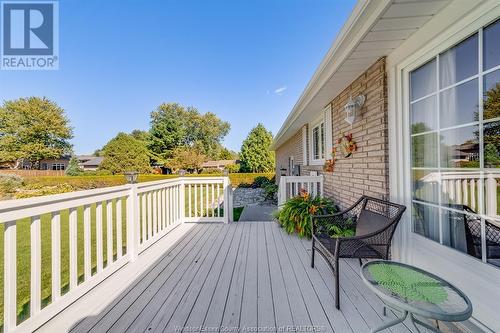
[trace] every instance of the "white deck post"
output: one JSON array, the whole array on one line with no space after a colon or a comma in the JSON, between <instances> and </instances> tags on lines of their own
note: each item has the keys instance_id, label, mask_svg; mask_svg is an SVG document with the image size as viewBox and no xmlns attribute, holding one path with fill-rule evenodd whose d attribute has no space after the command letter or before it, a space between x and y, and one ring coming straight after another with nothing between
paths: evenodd
<instances>
[{"instance_id":1,"label":"white deck post","mask_svg":"<svg viewBox=\"0 0 500 333\"><path fill-rule=\"evenodd\" d=\"M183 223L185 219L186 212L185 201L185 183L184 179L181 179L180 181L179 202L179 214L180 222Z\"/></svg>"},{"instance_id":2,"label":"white deck post","mask_svg":"<svg viewBox=\"0 0 500 333\"><path fill-rule=\"evenodd\" d=\"M497 214L497 183L495 178L493 174L488 174L486 181L486 214L490 216L496 216Z\"/></svg>"},{"instance_id":3,"label":"white deck post","mask_svg":"<svg viewBox=\"0 0 500 333\"><path fill-rule=\"evenodd\" d=\"M231 185L229 179L229 177L224 177L223 185L224 191L224 204L223 202L224 210L224 223L228 223L231 222L231 218L230 209L232 212L232 202L229 202L232 200L230 192L231 190Z\"/></svg>"},{"instance_id":4,"label":"white deck post","mask_svg":"<svg viewBox=\"0 0 500 333\"><path fill-rule=\"evenodd\" d=\"M281 176L280 179L278 193L278 206L280 206L284 204L286 196L286 180L285 176Z\"/></svg>"},{"instance_id":5,"label":"white deck post","mask_svg":"<svg viewBox=\"0 0 500 333\"><path fill-rule=\"evenodd\" d=\"M126 201L127 209L126 223L127 243L127 253L129 256L131 262L133 262L137 259L138 255L139 239L139 226L138 224L140 219L139 214L139 197L137 193L137 184L132 184Z\"/></svg>"}]
</instances>

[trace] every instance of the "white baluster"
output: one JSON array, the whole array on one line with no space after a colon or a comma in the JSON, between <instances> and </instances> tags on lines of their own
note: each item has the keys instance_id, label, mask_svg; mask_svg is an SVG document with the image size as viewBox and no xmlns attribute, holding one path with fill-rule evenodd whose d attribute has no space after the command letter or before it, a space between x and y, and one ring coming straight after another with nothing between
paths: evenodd
<instances>
[{"instance_id":1,"label":"white baluster","mask_svg":"<svg viewBox=\"0 0 500 333\"><path fill-rule=\"evenodd\" d=\"M71 208L69 214L69 264L70 280L69 278L70 286L70 291L77 287L78 281L78 276L77 253L77 248L78 250L77 243L78 239L77 230L77 208Z\"/></svg>"},{"instance_id":2,"label":"white baluster","mask_svg":"<svg viewBox=\"0 0 500 333\"><path fill-rule=\"evenodd\" d=\"M152 209L153 221L152 234L155 235L156 235L158 228L157 230L158 224L158 208L157 199L158 201L157 195L157 191L154 191L152 195L152 201L153 205Z\"/></svg>"},{"instance_id":3,"label":"white baluster","mask_svg":"<svg viewBox=\"0 0 500 333\"><path fill-rule=\"evenodd\" d=\"M153 234L153 223L152 218L153 220L152 199L152 194L153 193L149 192L147 194L147 226L148 230L147 234L148 236L148 240L150 240L152 238Z\"/></svg>"},{"instance_id":4,"label":"white baluster","mask_svg":"<svg viewBox=\"0 0 500 333\"><path fill-rule=\"evenodd\" d=\"M120 259L122 256L122 245L123 247L122 238L122 198L118 198L116 202L116 235L117 259Z\"/></svg>"},{"instance_id":5,"label":"white baluster","mask_svg":"<svg viewBox=\"0 0 500 333\"><path fill-rule=\"evenodd\" d=\"M91 276L91 209L90 205L85 205L83 209L85 210L83 215L84 219L83 223L84 231L84 273L85 281L89 280Z\"/></svg>"},{"instance_id":6,"label":"white baluster","mask_svg":"<svg viewBox=\"0 0 500 333\"><path fill-rule=\"evenodd\" d=\"M60 246L61 242L60 233L60 212L53 212L51 220L51 264L52 272L51 270L52 286L52 302L56 301L60 298L61 294L61 270L60 261L61 257Z\"/></svg>"},{"instance_id":7,"label":"white baluster","mask_svg":"<svg viewBox=\"0 0 500 333\"><path fill-rule=\"evenodd\" d=\"M16 221L11 221L4 223L4 303L4 332L12 331L17 325L17 256L16 252L17 248L16 241L17 243Z\"/></svg>"},{"instance_id":8,"label":"white baluster","mask_svg":"<svg viewBox=\"0 0 500 333\"><path fill-rule=\"evenodd\" d=\"M197 219L198 216L198 203L197 184L194 184L194 214Z\"/></svg>"},{"instance_id":9,"label":"white baluster","mask_svg":"<svg viewBox=\"0 0 500 333\"><path fill-rule=\"evenodd\" d=\"M40 216L31 217L30 234L31 242L30 246L31 258L31 268L30 291L31 296L30 301L30 315L33 316L39 313L41 309L41 228L40 224L41 224Z\"/></svg>"},{"instance_id":10,"label":"white baluster","mask_svg":"<svg viewBox=\"0 0 500 333\"><path fill-rule=\"evenodd\" d=\"M103 227L102 223L103 219L103 211L102 202L98 202L96 205L96 245L97 267L97 273L100 273L103 269L103 233L102 235Z\"/></svg>"},{"instance_id":11,"label":"white baluster","mask_svg":"<svg viewBox=\"0 0 500 333\"><path fill-rule=\"evenodd\" d=\"M147 200L146 193L142 193L141 196L141 202L142 200L141 208L142 217L141 219L142 225L141 236L142 234L141 243L142 243L146 242L147 238Z\"/></svg>"},{"instance_id":12,"label":"white baluster","mask_svg":"<svg viewBox=\"0 0 500 333\"><path fill-rule=\"evenodd\" d=\"M486 180L486 214L489 216L496 216L497 214L497 184L496 180L492 174L488 174L488 176Z\"/></svg>"},{"instance_id":13,"label":"white baluster","mask_svg":"<svg viewBox=\"0 0 500 333\"><path fill-rule=\"evenodd\" d=\"M471 206L472 210L476 211L476 195L475 193L476 183L475 179L471 179L470 181L470 185L471 201Z\"/></svg>"},{"instance_id":14,"label":"white baluster","mask_svg":"<svg viewBox=\"0 0 500 333\"><path fill-rule=\"evenodd\" d=\"M106 204L107 215L106 218L107 241L107 265L105 266L109 267L112 264L113 260L113 208L112 201L108 200Z\"/></svg>"},{"instance_id":15,"label":"white baluster","mask_svg":"<svg viewBox=\"0 0 500 333\"><path fill-rule=\"evenodd\" d=\"M463 204L469 206L468 185L467 187L468 180L467 179L463 179L465 180L462 180L462 186L463 200Z\"/></svg>"}]
</instances>

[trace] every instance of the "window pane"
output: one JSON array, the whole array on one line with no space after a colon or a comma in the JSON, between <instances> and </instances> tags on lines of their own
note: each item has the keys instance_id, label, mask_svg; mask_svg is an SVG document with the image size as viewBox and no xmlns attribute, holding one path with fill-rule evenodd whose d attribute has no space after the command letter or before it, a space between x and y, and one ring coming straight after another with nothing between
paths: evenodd
<instances>
[{"instance_id":1,"label":"window pane","mask_svg":"<svg viewBox=\"0 0 500 333\"><path fill-rule=\"evenodd\" d=\"M439 242L439 209L429 206L417 203L413 203L412 208L412 214L413 228L414 232L432 240Z\"/></svg>"},{"instance_id":2,"label":"window pane","mask_svg":"<svg viewBox=\"0 0 500 333\"><path fill-rule=\"evenodd\" d=\"M445 210L442 210L442 236L443 244L447 246L468 254L477 258L482 259L481 250L481 222L480 218L474 215L468 214Z\"/></svg>"},{"instance_id":3,"label":"window pane","mask_svg":"<svg viewBox=\"0 0 500 333\"><path fill-rule=\"evenodd\" d=\"M438 167L437 163L438 159L437 154L437 133L431 133L423 135L419 135L412 137L412 167Z\"/></svg>"},{"instance_id":4,"label":"window pane","mask_svg":"<svg viewBox=\"0 0 500 333\"><path fill-rule=\"evenodd\" d=\"M425 132L437 129L437 96L433 96L429 97L415 103L411 104L411 126L412 134L416 134L418 133Z\"/></svg>"},{"instance_id":5,"label":"window pane","mask_svg":"<svg viewBox=\"0 0 500 333\"><path fill-rule=\"evenodd\" d=\"M444 128L467 123L479 120L478 113L478 80L474 79L465 83L442 92L440 96L440 127Z\"/></svg>"},{"instance_id":6,"label":"window pane","mask_svg":"<svg viewBox=\"0 0 500 333\"><path fill-rule=\"evenodd\" d=\"M436 170L412 170L412 183L413 199L421 201L426 202L438 203L439 187L439 172Z\"/></svg>"},{"instance_id":7,"label":"window pane","mask_svg":"<svg viewBox=\"0 0 500 333\"><path fill-rule=\"evenodd\" d=\"M317 127L313 129L313 151L314 159L319 159L319 136L318 129Z\"/></svg>"},{"instance_id":8,"label":"window pane","mask_svg":"<svg viewBox=\"0 0 500 333\"><path fill-rule=\"evenodd\" d=\"M465 210L478 212L480 187L479 188L480 171L471 171L465 172L449 171L441 173L441 199L442 205L459 210Z\"/></svg>"},{"instance_id":9,"label":"window pane","mask_svg":"<svg viewBox=\"0 0 500 333\"><path fill-rule=\"evenodd\" d=\"M420 98L425 96L437 90L436 79L436 61L434 58L433 60L415 70L411 72L410 77L410 100L413 101Z\"/></svg>"},{"instance_id":10,"label":"window pane","mask_svg":"<svg viewBox=\"0 0 500 333\"><path fill-rule=\"evenodd\" d=\"M496 66L500 64L500 19L494 23L483 29L483 59L484 70L487 70Z\"/></svg>"},{"instance_id":11,"label":"window pane","mask_svg":"<svg viewBox=\"0 0 500 333\"><path fill-rule=\"evenodd\" d=\"M500 122L497 121L484 124L483 128L484 162L484 166L487 168L500 168Z\"/></svg>"},{"instance_id":12,"label":"window pane","mask_svg":"<svg viewBox=\"0 0 500 333\"><path fill-rule=\"evenodd\" d=\"M484 76L484 94L483 98L484 102L483 107L483 119L490 119L500 117L500 69Z\"/></svg>"},{"instance_id":13,"label":"window pane","mask_svg":"<svg viewBox=\"0 0 500 333\"><path fill-rule=\"evenodd\" d=\"M465 127L442 131L440 132L441 142L441 167L456 168L475 168L479 167L479 161L478 126L468 126L470 127Z\"/></svg>"},{"instance_id":14,"label":"window pane","mask_svg":"<svg viewBox=\"0 0 500 333\"><path fill-rule=\"evenodd\" d=\"M477 74L478 70L478 42L477 33L447 51L441 54L439 59L440 75L440 87L443 88Z\"/></svg>"}]
</instances>

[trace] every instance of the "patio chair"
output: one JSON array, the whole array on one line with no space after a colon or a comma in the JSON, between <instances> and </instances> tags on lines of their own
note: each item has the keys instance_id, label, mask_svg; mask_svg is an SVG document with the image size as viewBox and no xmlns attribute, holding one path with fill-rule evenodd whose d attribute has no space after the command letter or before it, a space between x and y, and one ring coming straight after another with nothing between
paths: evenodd
<instances>
[{"instance_id":1,"label":"patio chair","mask_svg":"<svg viewBox=\"0 0 500 333\"><path fill-rule=\"evenodd\" d=\"M450 220L457 224L464 226L466 245L466 250L468 254L481 260L482 256L481 231L481 219L473 209L466 205L460 204L449 204L448 206L455 209L463 211L463 213L452 211L449 212ZM485 219L485 237L486 243L485 245L487 262L500 267L500 228L491 221Z\"/></svg>"},{"instance_id":2,"label":"patio chair","mask_svg":"<svg viewBox=\"0 0 500 333\"><path fill-rule=\"evenodd\" d=\"M362 258L371 259L389 259L391 242L395 230L406 208L405 206L366 196L362 196L356 203L346 210L332 215L326 215L314 216L312 220L312 242L311 267L314 267L315 252L318 251L325 259L335 276L335 307L340 310L339 293L339 258L358 258L360 262ZM343 228L350 226L355 228L355 236L349 237L338 237L332 238L328 233L328 226L333 224Z\"/></svg>"}]
</instances>

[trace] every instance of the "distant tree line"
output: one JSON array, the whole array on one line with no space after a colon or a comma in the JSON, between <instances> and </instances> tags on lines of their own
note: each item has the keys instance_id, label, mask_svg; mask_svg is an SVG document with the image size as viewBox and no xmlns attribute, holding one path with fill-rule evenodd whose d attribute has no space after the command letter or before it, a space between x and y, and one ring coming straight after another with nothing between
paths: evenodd
<instances>
[{"instance_id":1,"label":"distant tree line","mask_svg":"<svg viewBox=\"0 0 500 333\"><path fill-rule=\"evenodd\" d=\"M274 154L269 150L273 135L260 123L251 131L242 146L240 155L224 147L221 143L230 130L230 124L220 119L212 112L201 113L196 107L186 107L176 103L163 103L150 113L150 128L146 130L135 130L130 133L119 133L103 147L95 151L95 155L104 157L100 169L115 174L133 170L146 173L156 166L166 167L174 171L181 169L199 171L206 160L222 160L241 159L241 172L268 172L274 170ZM0 162L15 162L17 168L22 161L28 161L33 168L37 168L40 161L44 159L57 159L64 155L72 155L72 146L70 141L73 137L73 130L63 109L47 98L30 97L4 102L0 109ZM72 158L68 167L68 174L81 174L77 160Z\"/></svg>"}]
</instances>

